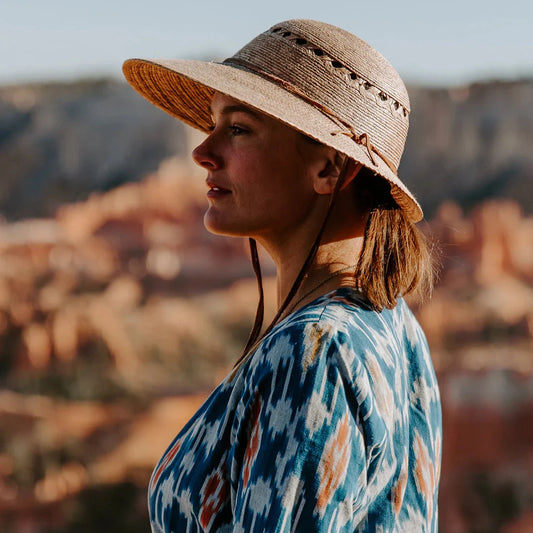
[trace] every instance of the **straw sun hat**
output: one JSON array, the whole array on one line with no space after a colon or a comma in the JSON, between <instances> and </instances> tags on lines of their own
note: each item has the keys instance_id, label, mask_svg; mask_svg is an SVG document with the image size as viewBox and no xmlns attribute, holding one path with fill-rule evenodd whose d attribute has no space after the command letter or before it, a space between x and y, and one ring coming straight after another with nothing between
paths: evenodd
<instances>
[{"instance_id":1,"label":"straw sun hat","mask_svg":"<svg viewBox=\"0 0 533 533\"><path fill-rule=\"evenodd\" d=\"M228 95L281 121L324 144L331 147L361 163L390 182L392 196L413 222L419 221L423 217L422 210L412 194L398 177L397 171L407 135L410 109L407 91L401 79L390 63L368 44L352 34L332 25L310 20L289 20L275 25L252 40L234 55L220 63L188 60L154 60L130 59L123 64L125 78L141 95L160 108L197 129L207 132L212 125L210 103L215 91Z\"/></svg>"}]
</instances>

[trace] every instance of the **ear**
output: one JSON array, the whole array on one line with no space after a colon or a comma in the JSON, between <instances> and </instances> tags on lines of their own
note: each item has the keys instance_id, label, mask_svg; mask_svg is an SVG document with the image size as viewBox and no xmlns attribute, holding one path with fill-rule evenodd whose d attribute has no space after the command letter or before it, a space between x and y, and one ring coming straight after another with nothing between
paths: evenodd
<instances>
[{"instance_id":1,"label":"ear","mask_svg":"<svg viewBox=\"0 0 533 533\"><path fill-rule=\"evenodd\" d=\"M357 162L338 152L334 152L333 156L326 160L325 164L320 172L316 176L314 180L314 189L317 194L332 194L342 171L346 174L340 190L344 190L353 180L357 175L362 167L362 164Z\"/></svg>"}]
</instances>

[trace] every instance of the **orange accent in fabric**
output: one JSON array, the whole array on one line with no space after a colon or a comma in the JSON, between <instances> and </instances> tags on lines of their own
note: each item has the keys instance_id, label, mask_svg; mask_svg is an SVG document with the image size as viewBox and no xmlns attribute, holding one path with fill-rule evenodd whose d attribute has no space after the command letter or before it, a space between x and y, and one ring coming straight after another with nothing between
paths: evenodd
<instances>
[{"instance_id":1,"label":"orange accent in fabric","mask_svg":"<svg viewBox=\"0 0 533 533\"><path fill-rule=\"evenodd\" d=\"M350 456L349 437L349 424L348 415L344 415L339 424L337 435L333 441L326 449L322 460L323 468L323 472L317 496L317 507L324 510L330 502L335 492L342 482Z\"/></svg>"},{"instance_id":2,"label":"orange accent in fabric","mask_svg":"<svg viewBox=\"0 0 533 533\"><path fill-rule=\"evenodd\" d=\"M161 461L159 466L157 470L152 479L151 486L154 487L157 483L162 473L168 465L176 455L181 445L181 440L178 440L167 453Z\"/></svg>"},{"instance_id":3,"label":"orange accent in fabric","mask_svg":"<svg viewBox=\"0 0 533 533\"><path fill-rule=\"evenodd\" d=\"M435 466L431 460L428 450L419 434L417 432L414 444L415 466L415 477L416 483L419 493L423 496L427 506L427 513L430 521L432 520L433 512L433 497L438 479L438 466Z\"/></svg>"},{"instance_id":4,"label":"orange accent in fabric","mask_svg":"<svg viewBox=\"0 0 533 533\"><path fill-rule=\"evenodd\" d=\"M431 462L428 451L421 438L420 435L416 434L414 450L415 452L415 475L419 491L424 497L427 502L432 497L434 484L434 475L432 462Z\"/></svg>"},{"instance_id":5,"label":"orange accent in fabric","mask_svg":"<svg viewBox=\"0 0 533 533\"><path fill-rule=\"evenodd\" d=\"M407 455L406 455L402 464L400 475L398 481L393 489L392 500L395 512L398 517L401 510L405 493L406 485L407 487L408 473L407 468L408 464Z\"/></svg>"},{"instance_id":6,"label":"orange accent in fabric","mask_svg":"<svg viewBox=\"0 0 533 533\"><path fill-rule=\"evenodd\" d=\"M256 398L252 408L252 428L248 444L245 455L243 467L243 483L245 488L247 486L250 478L251 469L259 448L260 440L260 429L259 418L262 404L260 398Z\"/></svg>"},{"instance_id":7,"label":"orange accent in fabric","mask_svg":"<svg viewBox=\"0 0 533 533\"><path fill-rule=\"evenodd\" d=\"M310 339L313 343L310 355L304 359L303 363L303 367L304 371L307 371L308 367L314 364L316 358L322 346L323 331L320 325L314 324L309 334Z\"/></svg>"},{"instance_id":8,"label":"orange accent in fabric","mask_svg":"<svg viewBox=\"0 0 533 533\"><path fill-rule=\"evenodd\" d=\"M217 470L211 476L206 483L203 496L203 502L201 506L201 512L199 516L199 520L202 527L207 529L209 526L213 517L219 512L222 506L227 499L229 492L228 486L224 479L221 471Z\"/></svg>"}]
</instances>

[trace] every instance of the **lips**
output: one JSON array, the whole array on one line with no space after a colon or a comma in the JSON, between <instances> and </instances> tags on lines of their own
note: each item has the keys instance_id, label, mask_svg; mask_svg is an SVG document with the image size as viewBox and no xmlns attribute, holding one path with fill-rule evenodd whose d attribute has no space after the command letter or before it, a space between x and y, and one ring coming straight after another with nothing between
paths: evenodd
<instances>
[{"instance_id":1,"label":"lips","mask_svg":"<svg viewBox=\"0 0 533 533\"><path fill-rule=\"evenodd\" d=\"M209 189L206 195L210 198L214 198L221 197L226 195L231 194L231 190L230 190L211 180L207 178L206 183Z\"/></svg>"}]
</instances>

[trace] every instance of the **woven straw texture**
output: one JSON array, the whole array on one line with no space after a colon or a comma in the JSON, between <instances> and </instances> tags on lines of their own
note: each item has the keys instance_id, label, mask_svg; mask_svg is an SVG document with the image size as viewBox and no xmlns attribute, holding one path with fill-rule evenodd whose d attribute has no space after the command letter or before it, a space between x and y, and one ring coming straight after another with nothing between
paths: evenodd
<instances>
[{"instance_id":1,"label":"woven straw texture","mask_svg":"<svg viewBox=\"0 0 533 533\"><path fill-rule=\"evenodd\" d=\"M404 147L409 123L409 99L403 82L389 62L368 44L350 33L329 24L307 20L292 20L278 24L256 37L230 58L221 63L181 60L154 60L130 59L124 63L123 72L128 82L142 95L155 105L197 129L208 132L211 125L210 102L215 91L226 94L278 119L311 137L358 161L390 182L392 195L400 206L415 223L423 217L422 210L412 194L397 176L397 170Z\"/></svg>"}]
</instances>

